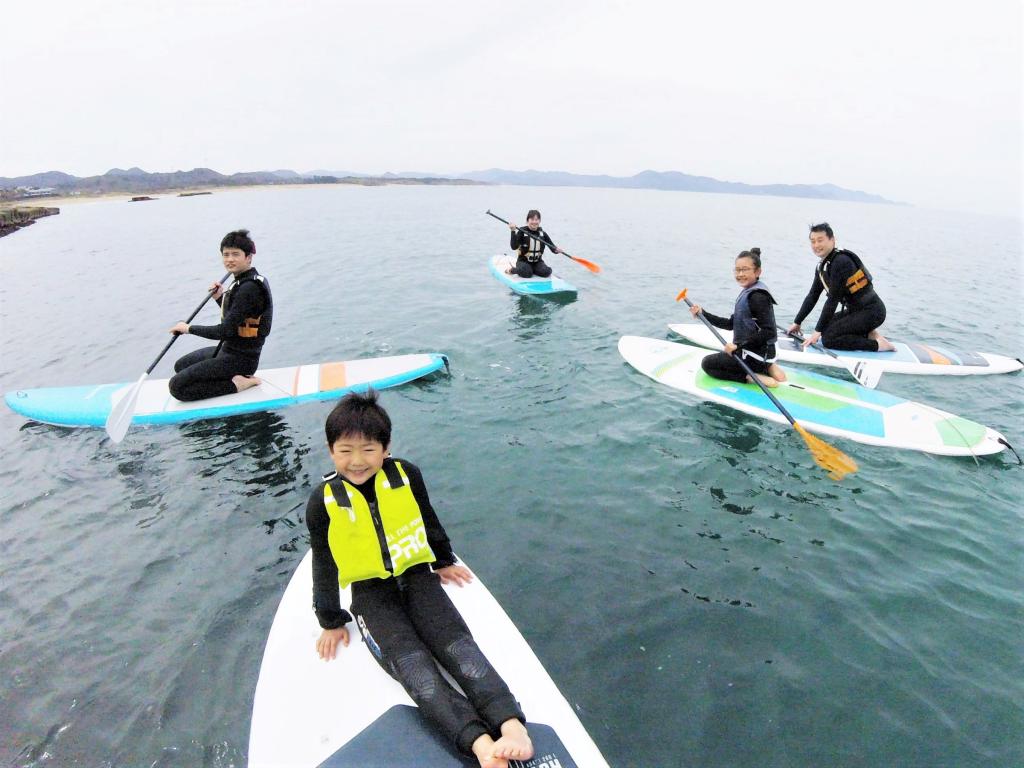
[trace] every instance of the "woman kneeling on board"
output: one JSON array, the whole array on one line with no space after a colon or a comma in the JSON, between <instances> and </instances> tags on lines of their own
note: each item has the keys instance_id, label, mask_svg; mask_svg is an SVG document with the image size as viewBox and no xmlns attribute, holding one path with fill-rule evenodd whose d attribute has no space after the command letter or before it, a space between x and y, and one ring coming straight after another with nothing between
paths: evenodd
<instances>
[{"instance_id":1,"label":"woman kneeling on board","mask_svg":"<svg viewBox=\"0 0 1024 768\"><path fill-rule=\"evenodd\" d=\"M761 269L760 249L755 247L736 256L734 272L735 279L742 289L736 301L733 315L728 318L719 317L703 311L700 305L693 305L690 311L694 317L703 312L706 319L716 327L733 331L733 341L725 346L724 351L704 357L701 364L705 373L715 378L740 382L749 381L748 375L734 356L737 352L765 386L776 387L778 381L786 381L785 374L775 362L776 356L775 343L777 336L773 306L775 302L766 285L760 281Z\"/></svg>"},{"instance_id":2,"label":"woman kneeling on board","mask_svg":"<svg viewBox=\"0 0 1024 768\"><path fill-rule=\"evenodd\" d=\"M560 249L553 243L549 235L540 227L541 215L538 209L530 209L527 214L527 228L523 229L512 223L508 224L511 231L510 248L517 253L517 263L506 272L510 274L515 274L523 278L537 277L546 278L551 276L553 269L542 260L546 245L556 254L562 253Z\"/></svg>"},{"instance_id":3,"label":"woman kneeling on board","mask_svg":"<svg viewBox=\"0 0 1024 768\"><path fill-rule=\"evenodd\" d=\"M859 257L851 251L836 248L833 230L827 222L811 226L809 237L812 250L819 259L812 285L793 323L786 331L791 334L800 333L802 322L813 309L822 291L826 292L827 298L813 333L803 341L804 349L821 339L824 347L841 350L874 351L894 351L896 347L877 331L886 318L886 307L874 289L871 276ZM843 307L839 313L834 312L840 303Z\"/></svg>"},{"instance_id":4,"label":"woman kneeling on board","mask_svg":"<svg viewBox=\"0 0 1024 768\"><path fill-rule=\"evenodd\" d=\"M324 429L335 469L311 494L305 511L313 555L313 607L323 631L315 644L320 657L329 661L349 640L348 624L353 616L340 606L339 588L352 584L352 613L366 645L380 666L400 683L422 712L465 754L476 758L483 768L508 768L509 760L526 760L534 755L523 713L508 687L481 652L460 614L442 589L442 582L461 586L474 578L468 569L456 563L449 540L430 503L421 472L412 462L390 457L391 420L373 392L346 395L330 413ZM467 694L465 698L441 676L435 658Z\"/></svg>"}]
</instances>

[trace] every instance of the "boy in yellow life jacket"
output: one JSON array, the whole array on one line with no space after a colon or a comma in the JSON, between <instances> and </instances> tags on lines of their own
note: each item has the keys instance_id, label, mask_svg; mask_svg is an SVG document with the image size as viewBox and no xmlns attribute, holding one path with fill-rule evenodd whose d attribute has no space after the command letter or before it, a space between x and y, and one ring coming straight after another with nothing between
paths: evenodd
<instances>
[{"instance_id":1,"label":"boy in yellow life jacket","mask_svg":"<svg viewBox=\"0 0 1024 768\"><path fill-rule=\"evenodd\" d=\"M319 657L330 661L350 640L348 625L354 617L365 644L382 668L402 685L419 708L465 755L475 757L483 768L508 768L509 760L527 760L534 754L522 711L503 680L484 657L464 621L443 590L442 583L467 584L474 575L456 562L446 533L432 508L420 470L409 461L390 457L391 420L373 392L346 395L329 415L324 429L335 470L314 489L307 504L306 517L313 554L313 607L323 631L315 644ZM351 584L351 614L340 606L339 588ZM465 698L440 674L435 659L467 693Z\"/></svg>"}]
</instances>

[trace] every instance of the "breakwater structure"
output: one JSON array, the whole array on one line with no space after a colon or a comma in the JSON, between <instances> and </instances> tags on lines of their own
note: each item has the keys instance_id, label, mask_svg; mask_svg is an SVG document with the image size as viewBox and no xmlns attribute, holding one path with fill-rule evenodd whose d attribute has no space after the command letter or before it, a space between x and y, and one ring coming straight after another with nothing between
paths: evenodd
<instances>
[{"instance_id":1,"label":"breakwater structure","mask_svg":"<svg viewBox=\"0 0 1024 768\"><path fill-rule=\"evenodd\" d=\"M29 206L9 206L0 208L0 237L10 234L24 227L33 224L38 218L59 214L61 210L57 207Z\"/></svg>"}]
</instances>

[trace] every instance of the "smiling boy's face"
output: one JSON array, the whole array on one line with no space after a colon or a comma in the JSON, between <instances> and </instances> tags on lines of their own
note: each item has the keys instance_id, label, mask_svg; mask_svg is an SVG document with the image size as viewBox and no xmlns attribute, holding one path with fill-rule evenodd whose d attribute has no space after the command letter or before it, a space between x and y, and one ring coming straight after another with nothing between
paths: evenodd
<instances>
[{"instance_id":1,"label":"smiling boy's face","mask_svg":"<svg viewBox=\"0 0 1024 768\"><path fill-rule=\"evenodd\" d=\"M383 462L389 454L389 446L382 445L379 441L367 438L362 435L342 435L330 446L330 453L338 474L351 483L356 485L364 483L371 478L382 468Z\"/></svg>"}]
</instances>

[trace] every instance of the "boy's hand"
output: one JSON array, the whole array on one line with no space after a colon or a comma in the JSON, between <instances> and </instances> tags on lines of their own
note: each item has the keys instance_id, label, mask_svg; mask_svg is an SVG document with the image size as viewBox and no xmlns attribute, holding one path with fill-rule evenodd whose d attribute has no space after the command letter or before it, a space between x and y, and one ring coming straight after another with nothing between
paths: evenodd
<instances>
[{"instance_id":1,"label":"boy's hand","mask_svg":"<svg viewBox=\"0 0 1024 768\"><path fill-rule=\"evenodd\" d=\"M316 643L316 649L320 658L326 660L331 660L335 658L339 641L346 648L349 644L349 633L346 627L342 626L334 629L324 629L321 634Z\"/></svg>"},{"instance_id":2,"label":"boy's hand","mask_svg":"<svg viewBox=\"0 0 1024 768\"><path fill-rule=\"evenodd\" d=\"M443 584L453 583L459 587L471 583L474 577L471 571L463 565L451 565L438 569L435 571Z\"/></svg>"}]
</instances>

